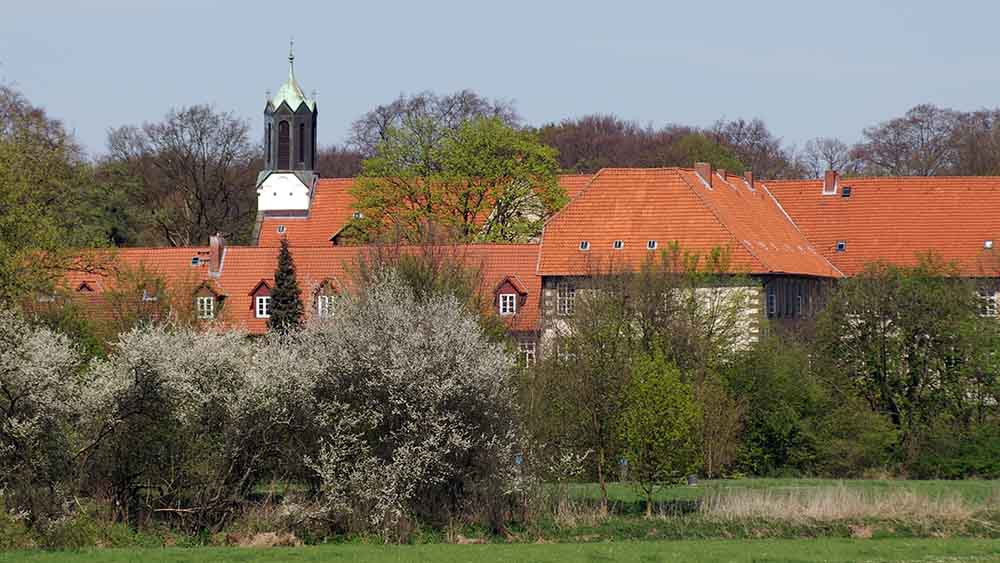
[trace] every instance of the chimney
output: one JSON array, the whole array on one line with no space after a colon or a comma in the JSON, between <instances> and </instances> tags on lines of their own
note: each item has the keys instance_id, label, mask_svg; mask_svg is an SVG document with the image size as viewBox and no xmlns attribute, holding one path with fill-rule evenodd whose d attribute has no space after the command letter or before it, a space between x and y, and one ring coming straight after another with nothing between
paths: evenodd
<instances>
[{"instance_id":1,"label":"chimney","mask_svg":"<svg viewBox=\"0 0 1000 563\"><path fill-rule=\"evenodd\" d=\"M223 258L225 250L225 241L222 234L218 233L210 237L209 270L211 277L218 277L221 273Z\"/></svg>"},{"instance_id":2,"label":"chimney","mask_svg":"<svg viewBox=\"0 0 1000 563\"><path fill-rule=\"evenodd\" d=\"M747 169L744 173L744 180L748 185L751 190L755 189L754 179L752 170Z\"/></svg>"},{"instance_id":3,"label":"chimney","mask_svg":"<svg viewBox=\"0 0 1000 563\"><path fill-rule=\"evenodd\" d=\"M695 171L701 178L705 182L710 186L712 185L712 167L710 163L704 162L695 162Z\"/></svg>"},{"instance_id":4,"label":"chimney","mask_svg":"<svg viewBox=\"0 0 1000 563\"><path fill-rule=\"evenodd\" d=\"M717 170L717 174L724 180L728 180L727 171L721 168Z\"/></svg>"},{"instance_id":5,"label":"chimney","mask_svg":"<svg viewBox=\"0 0 1000 563\"><path fill-rule=\"evenodd\" d=\"M833 170L827 170L824 175L824 178L822 192L823 195L837 195L838 183L839 176L837 172Z\"/></svg>"}]
</instances>

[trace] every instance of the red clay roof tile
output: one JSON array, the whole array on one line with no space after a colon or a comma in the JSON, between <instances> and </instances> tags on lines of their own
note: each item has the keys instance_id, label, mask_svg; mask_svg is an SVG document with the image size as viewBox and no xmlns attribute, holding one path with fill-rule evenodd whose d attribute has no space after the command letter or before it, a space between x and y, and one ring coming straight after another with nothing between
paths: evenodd
<instances>
[{"instance_id":1,"label":"red clay roof tile","mask_svg":"<svg viewBox=\"0 0 1000 563\"><path fill-rule=\"evenodd\" d=\"M856 275L870 262L883 260L902 265L915 265L919 254L932 250L947 261L955 262L964 276L1000 276L1000 217L1000 177L883 177L879 178L839 178L840 191L835 195L822 195L823 180L767 181L766 185L820 252L847 275ZM851 187L850 197L842 197L842 188ZM984 249L984 242L994 240L993 249ZM837 251L838 240L846 244L842 252Z\"/></svg>"}]
</instances>

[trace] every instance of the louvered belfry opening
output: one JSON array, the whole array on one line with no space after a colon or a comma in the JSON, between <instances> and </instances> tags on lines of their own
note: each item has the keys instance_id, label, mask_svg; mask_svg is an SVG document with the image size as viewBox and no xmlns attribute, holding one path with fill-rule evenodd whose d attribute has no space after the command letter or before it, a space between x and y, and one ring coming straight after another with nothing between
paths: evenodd
<instances>
[{"instance_id":1,"label":"louvered belfry opening","mask_svg":"<svg viewBox=\"0 0 1000 563\"><path fill-rule=\"evenodd\" d=\"M288 170L291 168L290 163L290 129L287 121L280 121L278 128L278 147L277 168L280 170Z\"/></svg>"}]
</instances>

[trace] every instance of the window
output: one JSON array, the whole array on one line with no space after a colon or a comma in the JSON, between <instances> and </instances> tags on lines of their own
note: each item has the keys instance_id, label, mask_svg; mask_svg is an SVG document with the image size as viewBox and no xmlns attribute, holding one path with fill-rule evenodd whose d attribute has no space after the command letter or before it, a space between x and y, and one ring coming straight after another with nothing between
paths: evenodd
<instances>
[{"instance_id":1,"label":"window","mask_svg":"<svg viewBox=\"0 0 1000 563\"><path fill-rule=\"evenodd\" d=\"M298 133L297 153L298 157L297 162L301 164L305 162L305 124L299 124Z\"/></svg>"},{"instance_id":2,"label":"window","mask_svg":"<svg viewBox=\"0 0 1000 563\"><path fill-rule=\"evenodd\" d=\"M528 366L534 365L536 358L536 343L533 341L521 341L519 344L519 349L523 365Z\"/></svg>"},{"instance_id":3,"label":"window","mask_svg":"<svg viewBox=\"0 0 1000 563\"><path fill-rule=\"evenodd\" d=\"M646 246L648 250L655 250L657 247L657 241L655 240L648 240L647 242L647 246Z\"/></svg>"},{"instance_id":4,"label":"window","mask_svg":"<svg viewBox=\"0 0 1000 563\"><path fill-rule=\"evenodd\" d=\"M774 316L777 312L777 305L776 292L774 288L769 288L767 296L767 315L770 317Z\"/></svg>"},{"instance_id":5,"label":"window","mask_svg":"<svg viewBox=\"0 0 1000 563\"><path fill-rule=\"evenodd\" d=\"M200 266L201 262L201 258L197 256L193 256L191 260L191 265L194 266Z\"/></svg>"},{"instance_id":6,"label":"window","mask_svg":"<svg viewBox=\"0 0 1000 563\"><path fill-rule=\"evenodd\" d=\"M846 186L842 188L841 194L843 198L849 198L851 195L852 189L850 186Z\"/></svg>"},{"instance_id":7,"label":"window","mask_svg":"<svg viewBox=\"0 0 1000 563\"><path fill-rule=\"evenodd\" d=\"M354 220L359 220L363 218L363 213L359 211L355 211L352 216Z\"/></svg>"},{"instance_id":8,"label":"window","mask_svg":"<svg viewBox=\"0 0 1000 563\"><path fill-rule=\"evenodd\" d=\"M290 128L287 121L280 121L278 128L278 143L277 168L280 170L288 170L290 167Z\"/></svg>"},{"instance_id":9,"label":"window","mask_svg":"<svg viewBox=\"0 0 1000 563\"><path fill-rule=\"evenodd\" d=\"M983 245L984 249L989 250L993 248L993 240L985 240Z\"/></svg>"},{"instance_id":10,"label":"window","mask_svg":"<svg viewBox=\"0 0 1000 563\"><path fill-rule=\"evenodd\" d=\"M255 299L255 306L256 318L270 318L270 308L271 296L257 296Z\"/></svg>"},{"instance_id":11,"label":"window","mask_svg":"<svg viewBox=\"0 0 1000 563\"><path fill-rule=\"evenodd\" d=\"M515 315L517 306L516 304L517 300L517 295L513 293L504 293L499 295L499 304L500 314L503 316Z\"/></svg>"},{"instance_id":12,"label":"window","mask_svg":"<svg viewBox=\"0 0 1000 563\"><path fill-rule=\"evenodd\" d=\"M317 295L316 300L316 308L317 316L321 318L329 318L332 316L334 300L335 295Z\"/></svg>"},{"instance_id":13,"label":"window","mask_svg":"<svg viewBox=\"0 0 1000 563\"><path fill-rule=\"evenodd\" d=\"M579 247L581 251L585 251L589 250L589 242L585 240L579 243Z\"/></svg>"},{"instance_id":14,"label":"window","mask_svg":"<svg viewBox=\"0 0 1000 563\"><path fill-rule=\"evenodd\" d=\"M277 226L277 233L282 234L286 232L286 228L285 225L281 224Z\"/></svg>"},{"instance_id":15,"label":"window","mask_svg":"<svg viewBox=\"0 0 1000 563\"><path fill-rule=\"evenodd\" d=\"M981 311L982 316L987 317L998 317L998 304L997 293L992 289L983 288L979 290L979 296L982 302Z\"/></svg>"},{"instance_id":16,"label":"window","mask_svg":"<svg viewBox=\"0 0 1000 563\"><path fill-rule=\"evenodd\" d=\"M266 138L265 142L266 164L269 165L271 164L271 144L272 126L269 122L266 127Z\"/></svg>"},{"instance_id":17,"label":"window","mask_svg":"<svg viewBox=\"0 0 1000 563\"><path fill-rule=\"evenodd\" d=\"M567 282L560 282L557 286L557 312L559 315L568 316L573 314L575 302L575 288Z\"/></svg>"},{"instance_id":18,"label":"window","mask_svg":"<svg viewBox=\"0 0 1000 563\"><path fill-rule=\"evenodd\" d=\"M624 244L623 240L616 240L614 241L613 242L613 249L618 250L619 250L623 249L624 245Z\"/></svg>"},{"instance_id":19,"label":"window","mask_svg":"<svg viewBox=\"0 0 1000 563\"><path fill-rule=\"evenodd\" d=\"M844 240L839 240L836 244L836 252L845 252L846 250L846 246L847 242Z\"/></svg>"},{"instance_id":20,"label":"window","mask_svg":"<svg viewBox=\"0 0 1000 563\"><path fill-rule=\"evenodd\" d=\"M196 305L198 318L203 320L214 319L215 313L215 298L212 296L199 296L196 300Z\"/></svg>"},{"instance_id":21,"label":"window","mask_svg":"<svg viewBox=\"0 0 1000 563\"><path fill-rule=\"evenodd\" d=\"M795 315L800 318L803 314L803 310L804 298L802 294L797 295Z\"/></svg>"},{"instance_id":22,"label":"window","mask_svg":"<svg viewBox=\"0 0 1000 563\"><path fill-rule=\"evenodd\" d=\"M150 291L144 288L142 296L142 302L156 302L158 299L157 294L149 292Z\"/></svg>"}]
</instances>

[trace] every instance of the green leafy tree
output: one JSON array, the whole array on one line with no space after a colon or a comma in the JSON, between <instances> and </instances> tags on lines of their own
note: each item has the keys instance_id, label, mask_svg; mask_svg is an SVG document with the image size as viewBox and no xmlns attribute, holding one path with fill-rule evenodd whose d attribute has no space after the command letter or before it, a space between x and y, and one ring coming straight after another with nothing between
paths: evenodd
<instances>
[{"instance_id":1,"label":"green leafy tree","mask_svg":"<svg viewBox=\"0 0 1000 563\"><path fill-rule=\"evenodd\" d=\"M50 292L67 268L88 268L69 248L97 246L107 240L100 188L79 147L59 122L48 117L43 110L31 105L18 91L0 85L0 302L13 302L21 297L39 292Z\"/></svg>"},{"instance_id":2,"label":"green leafy tree","mask_svg":"<svg viewBox=\"0 0 1000 563\"><path fill-rule=\"evenodd\" d=\"M294 262L290 252L287 239L282 238L278 258L278 264L275 273L275 284L271 292L270 316L268 320L268 325L271 330L282 332L296 328L302 324L304 309L301 297L301 292L297 280Z\"/></svg>"},{"instance_id":3,"label":"green leafy tree","mask_svg":"<svg viewBox=\"0 0 1000 563\"><path fill-rule=\"evenodd\" d=\"M910 268L878 263L869 265L862 273L839 284L819 322L817 360L832 386L849 386L877 414L887 417L899 433L899 460L905 464L914 460L929 429L944 416L961 425L967 425L987 409L993 399L988 390L996 380L996 360L986 351L1000 348L995 319L981 317L982 310L973 283L958 276L955 268L929 255L921 258L920 265Z\"/></svg>"},{"instance_id":4,"label":"green leafy tree","mask_svg":"<svg viewBox=\"0 0 1000 563\"><path fill-rule=\"evenodd\" d=\"M364 162L362 174L352 189L360 216L349 227L358 239L369 240L387 237L413 242L424 241L435 228L444 229L459 241L527 241L538 235L545 220L564 205L568 199L558 182L558 165L555 151L541 144L533 133L514 129L498 118L473 118L434 137L424 130L438 128L430 117L418 117L408 121L408 127L386 128L382 141L375 147L375 154Z\"/></svg>"},{"instance_id":5,"label":"green leafy tree","mask_svg":"<svg viewBox=\"0 0 1000 563\"><path fill-rule=\"evenodd\" d=\"M624 393L624 407L617 423L617 432L624 458L628 461L630 475L644 493L646 500L646 517L652 517L652 498L656 488L679 480L698 468L701 462L698 434L698 428L701 419L700 406L695 400L693 386L682 382L680 371L660 354L638 359Z\"/></svg>"}]
</instances>

